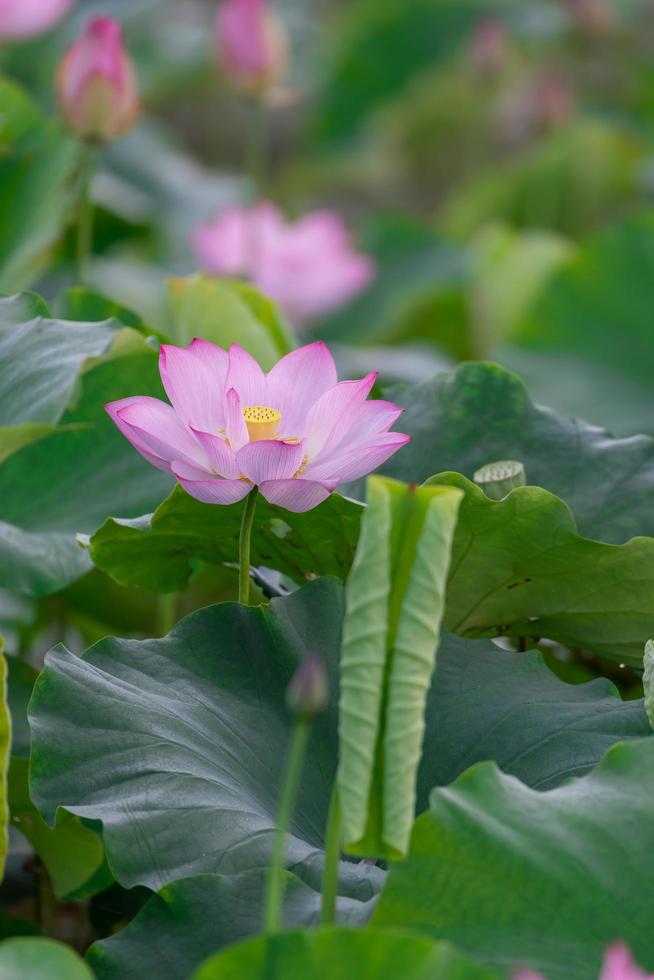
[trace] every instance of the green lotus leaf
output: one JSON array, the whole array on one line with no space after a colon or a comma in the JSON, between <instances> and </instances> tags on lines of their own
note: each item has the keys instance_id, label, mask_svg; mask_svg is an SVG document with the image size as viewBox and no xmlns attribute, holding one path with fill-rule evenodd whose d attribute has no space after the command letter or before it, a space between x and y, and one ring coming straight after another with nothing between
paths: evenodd
<instances>
[{"instance_id":1,"label":"green lotus leaf","mask_svg":"<svg viewBox=\"0 0 654 980\"><path fill-rule=\"evenodd\" d=\"M406 408L400 427L414 439L380 469L390 477L420 483L436 472L456 471L472 479L474 472L486 464L507 458L524 463L528 485L543 487L564 500L573 511L581 534L609 543L621 543L636 535L654 536L654 439L647 436L618 439L580 420L563 417L532 402L523 382L514 374L495 364L473 363L461 365L454 373L443 373L422 384L394 386L383 394Z\"/></svg>"},{"instance_id":2,"label":"green lotus leaf","mask_svg":"<svg viewBox=\"0 0 654 980\"><path fill-rule=\"evenodd\" d=\"M143 906L131 923L114 936L94 944L86 957L99 980L140 980L144 975L161 973L168 980L187 980L193 970L218 949L260 932L262 927L266 871L249 871L230 875L200 875L176 880L165 886ZM321 895L289 872L285 872L283 924L285 928L317 926L320 918ZM351 924L363 924L370 915L372 904L340 897L338 904L339 918Z\"/></svg>"},{"instance_id":3,"label":"green lotus leaf","mask_svg":"<svg viewBox=\"0 0 654 980\"><path fill-rule=\"evenodd\" d=\"M215 563L237 562L242 506L221 507L202 504L177 487L150 517L125 520L108 519L91 538L91 555L95 564L123 585L134 585L154 591L171 592L184 590L191 575L193 558ZM271 567L300 582L317 575L337 575L343 579L349 570L358 538L362 505L334 493L317 508L302 514L295 514L258 499L252 542L252 560L254 564Z\"/></svg>"},{"instance_id":4,"label":"green lotus leaf","mask_svg":"<svg viewBox=\"0 0 654 980\"><path fill-rule=\"evenodd\" d=\"M58 941L38 937L14 937L0 942L0 977L4 980L66 980L93 980L93 974L89 968L71 948Z\"/></svg>"},{"instance_id":5,"label":"green lotus leaf","mask_svg":"<svg viewBox=\"0 0 654 980\"><path fill-rule=\"evenodd\" d=\"M404 980L492 980L498 975L468 959L448 944L430 942L423 937L407 932L392 930L370 930L357 931L341 928L324 928L317 930L262 937L234 946L209 960L193 974L192 980L265 980L341 980L345 977L356 977L360 980L386 980L391 977L400 977Z\"/></svg>"},{"instance_id":6,"label":"green lotus leaf","mask_svg":"<svg viewBox=\"0 0 654 980\"><path fill-rule=\"evenodd\" d=\"M456 944L465 952L505 973L520 965L530 966L551 980L597 980L605 947L618 939L629 944L638 962L648 971L654 970L654 938L651 928L651 887L654 825L651 819L651 788L654 777L654 740L648 738L614 746L592 773L544 793L537 792L486 762L471 768L449 787L432 792L429 809L415 822L409 858L393 866L371 922L376 927L407 927Z\"/></svg>"},{"instance_id":7,"label":"green lotus leaf","mask_svg":"<svg viewBox=\"0 0 654 980\"><path fill-rule=\"evenodd\" d=\"M31 797L51 826L60 807L81 817L101 821L109 864L117 880L127 888L140 883L156 889L179 877L208 872L232 873L264 867L268 861L291 722L284 702L287 684L306 650L320 651L332 676L332 706L315 722L298 806L287 850L288 865L312 887L319 886L326 815L336 764L336 672L339 656L343 603L340 582L327 577L265 607L245 607L233 602L215 605L184 618L167 638L146 641L107 639L96 644L80 659L59 646L49 653L32 698L30 716L32 730ZM368 902L384 877L381 869L345 862L341 866L341 894Z\"/></svg>"}]
</instances>

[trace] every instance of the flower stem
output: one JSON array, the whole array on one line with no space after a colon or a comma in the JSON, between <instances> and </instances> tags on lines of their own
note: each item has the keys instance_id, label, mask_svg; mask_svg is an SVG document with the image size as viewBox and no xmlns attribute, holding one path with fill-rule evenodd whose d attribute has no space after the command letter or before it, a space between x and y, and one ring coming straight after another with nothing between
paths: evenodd
<instances>
[{"instance_id":1,"label":"flower stem","mask_svg":"<svg viewBox=\"0 0 654 980\"><path fill-rule=\"evenodd\" d=\"M239 602L245 605L249 605L250 583L250 549L251 535L258 494L258 488L254 487L247 496L243 513L239 541Z\"/></svg>"},{"instance_id":2,"label":"flower stem","mask_svg":"<svg viewBox=\"0 0 654 980\"><path fill-rule=\"evenodd\" d=\"M156 624L157 634L162 637L167 635L174 627L176 620L177 593L166 593L159 595L157 603Z\"/></svg>"},{"instance_id":3,"label":"flower stem","mask_svg":"<svg viewBox=\"0 0 654 980\"><path fill-rule=\"evenodd\" d=\"M265 192L267 165L268 132L267 125L267 107L263 99L256 97L251 101L248 124L247 141L245 152L245 171L250 181L250 197L253 202L264 196Z\"/></svg>"},{"instance_id":4,"label":"flower stem","mask_svg":"<svg viewBox=\"0 0 654 980\"><path fill-rule=\"evenodd\" d=\"M93 237L93 219L94 215L91 197L91 184L95 161L95 149L93 145L87 142L82 142L80 158L80 187L78 211L77 236L76 277L78 285L85 285L87 280L89 259L92 253Z\"/></svg>"},{"instance_id":5,"label":"flower stem","mask_svg":"<svg viewBox=\"0 0 654 980\"><path fill-rule=\"evenodd\" d=\"M286 837L295 803L304 762L311 722L305 717L299 717L294 725L283 784L279 803L276 828L265 899L264 927L266 932L274 932L280 928L284 887L285 883L284 868Z\"/></svg>"},{"instance_id":6,"label":"flower stem","mask_svg":"<svg viewBox=\"0 0 654 980\"><path fill-rule=\"evenodd\" d=\"M321 923L325 925L333 925L335 921L335 913L340 853L341 821L341 812L336 783L332 791L327 822L325 859L322 883L322 900Z\"/></svg>"}]
</instances>

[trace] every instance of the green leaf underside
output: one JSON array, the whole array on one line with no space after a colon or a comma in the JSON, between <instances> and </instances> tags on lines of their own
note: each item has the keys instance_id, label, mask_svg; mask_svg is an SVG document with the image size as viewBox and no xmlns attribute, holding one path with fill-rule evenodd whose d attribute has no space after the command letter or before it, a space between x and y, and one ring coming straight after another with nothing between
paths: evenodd
<instances>
[{"instance_id":1,"label":"green leaf underside","mask_svg":"<svg viewBox=\"0 0 654 980\"><path fill-rule=\"evenodd\" d=\"M264 370L270 370L277 360L293 348L292 340L273 303L249 284L235 280L213 279L201 274L184 279L172 279L169 284L172 313L171 337L176 344L186 346L196 337L205 338L226 350L235 341L256 358Z\"/></svg>"},{"instance_id":2,"label":"green leaf underside","mask_svg":"<svg viewBox=\"0 0 654 980\"><path fill-rule=\"evenodd\" d=\"M61 942L38 937L14 937L0 942L0 977L4 980L66 980L93 980L93 974L83 960L68 946Z\"/></svg>"},{"instance_id":3,"label":"green leaf underside","mask_svg":"<svg viewBox=\"0 0 654 980\"><path fill-rule=\"evenodd\" d=\"M14 756L9 771L9 800L11 815L11 825L22 833L38 854L48 873L56 896L62 901L77 901L96 894L109 886L114 881L105 860L102 838L96 831L84 825L80 819L62 810L58 810L56 827L51 828L42 819L30 799L28 789L28 761Z\"/></svg>"},{"instance_id":4,"label":"green leaf underside","mask_svg":"<svg viewBox=\"0 0 654 980\"><path fill-rule=\"evenodd\" d=\"M146 518L120 522L110 519L91 538L91 554L96 565L124 585L135 585L155 591L169 592L183 590L190 579L192 558L214 563L237 562L242 505L225 507L202 504L177 487L157 509L150 520ZM263 499L258 500L252 544L252 563L280 570L298 582L315 575L337 575L344 579L350 566L358 537L362 505L333 493L323 504L304 514L295 514L269 504Z\"/></svg>"},{"instance_id":5,"label":"green leaf underside","mask_svg":"<svg viewBox=\"0 0 654 980\"><path fill-rule=\"evenodd\" d=\"M432 943L415 934L394 930L368 930L360 931L334 927L259 938L234 946L212 958L193 974L192 980L284 980L341 980L346 977L356 977L360 980L385 980L396 977L405 980L493 980L496 974L469 960L448 944Z\"/></svg>"},{"instance_id":6,"label":"green leaf underside","mask_svg":"<svg viewBox=\"0 0 654 980\"><path fill-rule=\"evenodd\" d=\"M528 485L544 487L564 500L574 513L581 535L610 543L621 543L636 535L654 535L654 439L646 435L616 440L603 430L579 420L560 416L549 409L533 404L520 378L495 364L471 363L419 385L394 387L383 394L406 408L401 420L401 430L411 435L413 440L380 469L394 478L421 483L436 472L456 471L472 479L476 469L500 459L514 459L524 464Z\"/></svg>"},{"instance_id":7,"label":"green leaf underside","mask_svg":"<svg viewBox=\"0 0 654 980\"><path fill-rule=\"evenodd\" d=\"M96 943L86 956L99 980L142 980L143 976L165 976L167 980L187 980L193 970L217 950L261 932L266 871L250 871L228 875L202 875L174 880L149 900L132 922L115 936ZM321 895L286 871L285 878L283 923L285 928L309 928L317 925L320 918ZM338 898L338 921L363 925L371 911L371 903L364 903L345 898Z\"/></svg>"},{"instance_id":8,"label":"green leaf underside","mask_svg":"<svg viewBox=\"0 0 654 980\"><path fill-rule=\"evenodd\" d=\"M140 883L155 889L177 878L204 872L234 873L267 865L273 832L278 793L290 729L285 703L286 686L305 650L318 649L329 667L334 694L330 708L314 725L300 799L287 849L287 862L308 884L319 886L323 836L336 759L336 672L341 631L342 588L336 579L322 579L266 607L243 607L233 602L213 606L184 618L169 636L160 640L102 640L80 660L61 648L52 650L36 685L30 715L32 729L31 796L49 824L60 806L78 815L102 821L108 860L116 879L127 888ZM345 862L341 867L342 894L368 902L384 876L382 870Z\"/></svg>"},{"instance_id":9,"label":"green leaf underside","mask_svg":"<svg viewBox=\"0 0 654 980\"><path fill-rule=\"evenodd\" d=\"M651 788L654 777L654 742L650 738L614 746L593 772L547 793L538 793L485 762L464 773L452 786L432 792L430 810L416 820L408 860L394 866L373 916L374 926L405 926L457 944L469 954L503 969L527 964L551 980L597 980L604 947L618 939L629 944L638 962L648 971L654 969L651 886L654 825L651 819Z\"/></svg>"},{"instance_id":10,"label":"green leaf underside","mask_svg":"<svg viewBox=\"0 0 654 980\"><path fill-rule=\"evenodd\" d=\"M491 501L479 488L459 474L447 473L436 476L428 482L462 488L465 492L454 542L444 624L450 630L464 636L502 635L551 638L571 647L579 646L640 667L646 640L654 633L654 539L638 537L623 545L609 545L579 537L573 517L565 503L538 487L517 487L503 501Z\"/></svg>"},{"instance_id":11,"label":"green leaf underside","mask_svg":"<svg viewBox=\"0 0 654 980\"><path fill-rule=\"evenodd\" d=\"M369 857L399 858L406 852L415 803L415 782L424 731L424 705L435 661L451 545L461 494L433 494L433 488L413 488L375 476L368 482L368 508L363 521L360 546L348 581L342 657L339 788L343 816L344 838L348 852Z\"/></svg>"}]
</instances>

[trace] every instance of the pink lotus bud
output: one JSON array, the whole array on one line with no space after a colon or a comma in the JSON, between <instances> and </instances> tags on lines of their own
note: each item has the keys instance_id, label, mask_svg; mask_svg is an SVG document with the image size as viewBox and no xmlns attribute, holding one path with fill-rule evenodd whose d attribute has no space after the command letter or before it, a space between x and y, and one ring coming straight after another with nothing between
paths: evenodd
<instances>
[{"instance_id":1,"label":"pink lotus bud","mask_svg":"<svg viewBox=\"0 0 654 980\"><path fill-rule=\"evenodd\" d=\"M283 24L274 12L266 6L265 0L223 0L218 12L216 23L216 38L220 63L226 76L233 87L248 94L262 94L279 85L287 72L289 64L289 45L288 36Z\"/></svg>"},{"instance_id":2,"label":"pink lotus bud","mask_svg":"<svg viewBox=\"0 0 654 980\"><path fill-rule=\"evenodd\" d=\"M72 7L74 0L0 0L0 39L25 39L44 32L54 26Z\"/></svg>"},{"instance_id":3,"label":"pink lotus bud","mask_svg":"<svg viewBox=\"0 0 654 980\"><path fill-rule=\"evenodd\" d=\"M134 125L139 113L138 90L134 66L124 47L121 28L113 18L98 17L90 20L81 36L66 52L60 63L57 76L57 84L60 103L65 120L71 131L81 138L90 141L105 141L123 135Z\"/></svg>"},{"instance_id":4,"label":"pink lotus bud","mask_svg":"<svg viewBox=\"0 0 654 980\"><path fill-rule=\"evenodd\" d=\"M296 715L310 721L327 707L329 693L327 676L322 658L317 653L310 653L305 658L293 676L287 691L287 704L290 710Z\"/></svg>"}]
</instances>

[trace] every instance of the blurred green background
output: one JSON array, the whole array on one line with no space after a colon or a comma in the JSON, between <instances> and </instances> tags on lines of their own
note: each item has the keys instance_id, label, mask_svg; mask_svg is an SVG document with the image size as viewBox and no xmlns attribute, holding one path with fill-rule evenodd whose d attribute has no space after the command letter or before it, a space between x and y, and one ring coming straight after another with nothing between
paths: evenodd
<instances>
[{"instance_id":1,"label":"blurred green background","mask_svg":"<svg viewBox=\"0 0 654 980\"><path fill-rule=\"evenodd\" d=\"M380 366L385 379L422 379L441 367L471 358L494 359L520 373L537 400L622 433L654 430L652 303L654 272L654 158L654 3L648 0L276 0L292 39L291 104L269 111L265 193L294 217L322 205L337 208L352 226L362 247L377 259L378 275L369 289L346 308L313 326L311 332L333 344L345 372ZM52 81L57 60L91 13L107 13L120 18L139 73L145 112L136 130L110 146L93 189L99 211L92 285L137 310L154 328L166 327L166 277L193 272L196 264L189 243L190 229L225 206L248 200L252 192L242 168L251 106L230 91L217 70L212 34L214 0L110 0L81 3L54 33L3 51L5 73L25 84L44 113L56 112ZM0 288L35 286L48 298L70 283L71 234L38 262L0 263ZM64 151L58 176L50 160L42 177L52 189L59 175L62 202L69 164ZM30 227L15 200L16 187L3 182L10 217ZM0 261L16 240L6 219L0 238ZM63 220L62 205L49 216L52 232Z\"/></svg>"}]
</instances>

